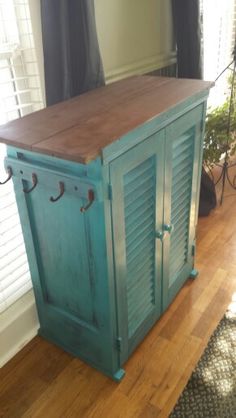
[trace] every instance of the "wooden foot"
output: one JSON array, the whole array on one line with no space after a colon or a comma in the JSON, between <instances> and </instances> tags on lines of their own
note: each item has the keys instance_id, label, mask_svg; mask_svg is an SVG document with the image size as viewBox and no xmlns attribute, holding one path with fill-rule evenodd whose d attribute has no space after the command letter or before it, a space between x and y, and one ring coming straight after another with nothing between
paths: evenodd
<instances>
[{"instance_id":1,"label":"wooden foot","mask_svg":"<svg viewBox=\"0 0 236 418\"><path fill-rule=\"evenodd\" d=\"M190 274L190 278L195 279L196 279L199 273L198 270L194 269L193 269Z\"/></svg>"},{"instance_id":2,"label":"wooden foot","mask_svg":"<svg viewBox=\"0 0 236 418\"><path fill-rule=\"evenodd\" d=\"M113 375L113 379L118 382L120 382L123 378L125 375L125 371L124 369L120 369Z\"/></svg>"}]
</instances>

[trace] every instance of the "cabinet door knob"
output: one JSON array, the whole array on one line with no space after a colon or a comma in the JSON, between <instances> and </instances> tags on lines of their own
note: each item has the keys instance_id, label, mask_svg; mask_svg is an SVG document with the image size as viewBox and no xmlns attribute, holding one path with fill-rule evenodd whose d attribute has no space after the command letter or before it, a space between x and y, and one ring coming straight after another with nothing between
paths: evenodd
<instances>
[{"instance_id":1,"label":"cabinet door knob","mask_svg":"<svg viewBox=\"0 0 236 418\"><path fill-rule=\"evenodd\" d=\"M163 240L165 236L165 232L163 231L157 231L156 234L156 238L160 239L162 241Z\"/></svg>"},{"instance_id":2,"label":"cabinet door knob","mask_svg":"<svg viewBox=\"0 0 236 418\"><path fill-rule=\"evenodd\" d=\"M168 232L170 235L174 230L174 225L172 224L164 224L164 231Z\"/></svg>"}]
</instances>

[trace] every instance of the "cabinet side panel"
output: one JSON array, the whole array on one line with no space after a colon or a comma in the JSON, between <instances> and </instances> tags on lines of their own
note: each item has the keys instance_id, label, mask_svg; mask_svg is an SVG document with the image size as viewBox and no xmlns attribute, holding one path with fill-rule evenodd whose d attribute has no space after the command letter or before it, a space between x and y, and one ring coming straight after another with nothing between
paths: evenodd
<instances>
[{"instance_id":1,"label":"cabinet side panel","mask_svg":"<svg viewBox=\"0 0 236 418\"><path fill-rule=\"evenodd\" d=\"M55 171L40 163L34 164L8 157L8 163L12 169L17 200L26 246L40 321L40 335L57 344L69 352L83 359L113 377L119 369L118 358L118 350L115 344L115 338L112 332L113 325L110 316L110 310L114 309L109 299L106 244L105 233L103 196L98 193L99 188L96 181L91 178L88 185L88 177L78 177L60 172L59 168ZM85 212L81 212L81 207L88 204L87 187L94 191L95 198L91 205ZM34 189L28 193L24 193L23 189L29 191L32 186L32 170L37 176L37 183ZM64 185L64 191L59 199L52 201L51 197L57 197L60 191L58 186L61 181Z\"/></svg>"},{"instance_id":2,"label":"cabinet side panel","mask_svg":"<svg viewBox=\"0 0 236 418\"><path fill-rule=\"evenodd\" d=\"M49 305L56 307L69 314L92 325L96 325L97 321L95 316L93 303L94 279L90 266L89 253L89 249L87 239L87 220L79 211L80 206L83 204L82 200L69 195L65 194L62 199L55 204L50 203L49 196L54 192L45 186L42 187L38 186L37 193L27 196L27 200L28 210L31 215L31 227L33 231L35 246L37 250L41 281L41 285L44 291L45 302Z\"/></svg>"}]
</instances>

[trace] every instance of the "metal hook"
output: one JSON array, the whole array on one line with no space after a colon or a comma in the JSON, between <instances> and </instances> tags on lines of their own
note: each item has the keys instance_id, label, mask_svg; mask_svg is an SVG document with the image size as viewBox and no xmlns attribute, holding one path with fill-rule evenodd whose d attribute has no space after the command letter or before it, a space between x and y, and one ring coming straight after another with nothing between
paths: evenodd
<instances>
[{"instance_id":1,"label":"metal hook","mask_svg":"<svg viewBox=\"0 0 236 418\"><path fill-rule=\"evenodd\" d=\"M32 181L33 185L30 189L26 190L27 189L23 188L23 192L28 194L29 193L33 191L37 185L38 181L37 177L35 173L32 173Z\"/></svg>"},{"instance_id":2,"label":"metal hook","mask_svg":"<svg viewBox=\"0 0 236 418\"><path fill-rule=\"evenodd\" d=\"M88 197L89 203L85 206L80 208L80 211L84 213L86 211L87 211L92 204L95 198L94 193L95 192L91 189L89 189L88 192Z\"/></svg>"},{"instance_id":3,"label":"metal hook","mask_svg":"<svg viewBox=\"0 0 236 418\"><path fill-rule=\"evenodd\" d=\"M60 181L59 183L60 193L56 198L55 198L51 196L50 199L51 202L55 202L57 201L63 196L65 189L64 183Z\"/></svg>"},{"instance_id":4,"label":"metal hook","mask_svg":"<svg viewBox=\"0 0 236 418\"><path fill-rule=\"evenodd\" d=\"M7 183L11 178L13 174L11 167L7 167L7 171L8 175L7 179L3 182L0 182L0 185L3 185Z\"/></svg>"}]
</instances>

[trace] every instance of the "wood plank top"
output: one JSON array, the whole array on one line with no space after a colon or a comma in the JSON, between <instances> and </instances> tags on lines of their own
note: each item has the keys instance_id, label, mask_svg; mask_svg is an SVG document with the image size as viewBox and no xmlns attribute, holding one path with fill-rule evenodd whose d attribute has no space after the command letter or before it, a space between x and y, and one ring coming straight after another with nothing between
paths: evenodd
<instances>
[{"instance_id":1,"label":"wood plank top","mask_svg":"<svg viewBox=\"0 0 236 418\"><path fill-rule=\"evenodd\" d=\"M62 158L86 164L99 156L105 147L149 120L165 112L196 94L210 89L212 83L207 81L148 76L135 76L94 90L69 100L60 103L0 126L0 142L13 146Z\"/></svg>"}]
</instances>

